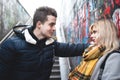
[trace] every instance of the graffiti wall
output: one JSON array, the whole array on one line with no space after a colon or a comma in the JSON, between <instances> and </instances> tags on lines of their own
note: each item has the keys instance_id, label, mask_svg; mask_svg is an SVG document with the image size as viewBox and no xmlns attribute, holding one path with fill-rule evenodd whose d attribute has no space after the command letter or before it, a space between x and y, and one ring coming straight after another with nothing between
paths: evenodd
<instances>
[{"instance_id":1,"label":"graffiti wall","mask_svg":"<svg viewBox=\"0 0 120 80\"><path fill-rule=\"evenodd\" d=\"M66 31L65 31L67 36L67 40L70 42L78 42L87 43L88 41L88 27L95 21L102 18L112 18L117 27L120 29L120 0L85 0L87 1L78 0L78 2L81 1L80 5L76 5L76 6L78 9L76 13L77 13L74 18L72 22L71 21L70 25L67 26ZM69 34L70 33L72 34Z\"/></svg>"},{"instance_id":2,"label":"graffiti wall","mask_svg":"<svg viewBox=\"0 0 120 80\"><path fill-rule=\"evenodd\" d=\"M77 11L75 13L74 19L69 24L66 28L65 31L66 36L66 40L69 42L80 43L88 43L89 41L89 34L88 29L89 27L93 22L102 18L111 18L114 22L116 26L117 28L118 26L119 32L119 36L120 34L120 0L76 0L76 1L74 9L78 9L73 11ZM79 65L80 59L81 58L76 57L74 58L73 58L70 60L72 64L76 65L74 64L78 63Z\"/></svg>"},{"instance_id":3,"label":"graffiti wall","mask_svg":"<svg viewBox=\"0 0 120 80\"><path fill-rule=\"evenodd\" d=\"M1 36L0 34L0 40L7 34L12 27L20 21L21 23L25 23L30 17L29 15L18 1L19 0L0 0L0 32Z\"/></svg>"}]
</instances>

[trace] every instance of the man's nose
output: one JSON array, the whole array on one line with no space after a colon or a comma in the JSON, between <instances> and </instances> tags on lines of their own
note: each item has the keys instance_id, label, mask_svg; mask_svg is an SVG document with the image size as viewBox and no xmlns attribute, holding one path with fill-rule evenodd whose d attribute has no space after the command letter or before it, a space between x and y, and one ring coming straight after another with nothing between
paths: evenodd
<instances>
[{"instance_id":1,"label":"man's nose","mask_svg":"<svg viewBox=\"0 0 120 80\"><path fill-rule=\"evenodd\" d=\"M53 30L56 30L56 28L57 27L53 26Z\"/></svg>"}]
</instances>

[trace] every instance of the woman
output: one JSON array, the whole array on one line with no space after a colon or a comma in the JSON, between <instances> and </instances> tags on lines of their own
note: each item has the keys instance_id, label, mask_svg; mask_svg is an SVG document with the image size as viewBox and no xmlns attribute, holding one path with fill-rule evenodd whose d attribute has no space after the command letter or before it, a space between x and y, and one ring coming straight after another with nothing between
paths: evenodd
<instances>
[{"instance_id":1,"label":"woman","mask_svg":"<svg viewBox=\"0 0 120 80\"><path fill-rule=\"evenodd\" d=\"M116 28L116 27L112 21L112 20L107 19L103 19L101 20L100 20L91 25L89 29L90 32L91 44L84 52L83 55L83 59L81 63L69 74L69 80L120 80L120 54L118 50L119 48L119 43L118 32ZM107 59L105 65L104 64L104 69L102 73L101 75L101 71L100 69L101 65L105 59L108 54L109 54L112 53Z\"/></svg>"}]
</instances>

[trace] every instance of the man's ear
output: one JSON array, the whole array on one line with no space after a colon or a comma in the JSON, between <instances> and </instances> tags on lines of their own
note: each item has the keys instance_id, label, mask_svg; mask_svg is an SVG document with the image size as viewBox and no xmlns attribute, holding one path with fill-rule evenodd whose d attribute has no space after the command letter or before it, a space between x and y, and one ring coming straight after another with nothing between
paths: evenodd
<instances>
[{"instance_id":1,"label":"man's ear","mask_svg":"<svg viewBox=\"0 0 120 80\"><path fill-rule=\"evenodd\" d=\"M41 21L38 21L36 25L37 28L40 28L42 24Z\"/></svg>"}]
</instances>

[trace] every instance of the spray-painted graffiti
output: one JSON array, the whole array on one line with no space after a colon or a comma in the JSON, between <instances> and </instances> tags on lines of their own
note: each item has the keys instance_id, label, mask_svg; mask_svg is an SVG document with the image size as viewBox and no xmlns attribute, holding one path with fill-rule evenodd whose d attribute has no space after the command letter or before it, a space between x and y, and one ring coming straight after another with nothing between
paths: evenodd
<instances>
[{"instance_id":1,"label":"spray-painted graffiti","mask_svg":"<svg viewBox=\"0 0 120 80\"><path fill-rule=\"evenodd\" d=\"M118 28L120 29L120 22L119 24L120 18L120 0L88 0L86 1L82 0L84 1L83 4L79 5L80 6L76 15L73 20L67 28L70 30L66 31L68 36L69 36L70 40L69 38L68 41L77 42L87 43L88 41L89 34L87 33L89 33L88 30L89 26L96 20L103 18L112 18ZM71 36L70 38L69 31L73 31L75 32L71 32ZM73 41L74 40L76 41Z\"/></svg>"},{"instance_id":2,"label":"spray-painted graffiti","mask_svg":"<svg viewBox=\"0 0 120 80\"><path fill-rule=\"evenodd\" d=\"M113 16L113 20L115 24L119 31L118 33L120 38L120 9L116 9L114 12L112 18Z\"/></svg>"},{"instance_id":3,"label":"spray-painted graffiti","mask_svg":"<svg viewBox=\"0 0 120 80\"><path fill-rule=\"evenodd\" d=\"M76 7L78 8L77 12L74 13L77 13L74 17L73 21L70 24L66 29L68 31L65 31L67 36L67 38L66 38L68 42L81 43L79 42L84 43L90 42L89 41L89 34L88 29L89 27L93 22L102 18L109 18L113 19L114 22L116 26L119 30L119 37L120 35L120 0L84 0L80 0L81 1L79 6L78 4ZM80 1L78 0L76 0L78 1Z\"/></svg>"}]
</instances>

